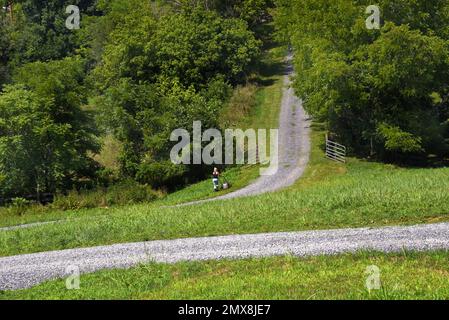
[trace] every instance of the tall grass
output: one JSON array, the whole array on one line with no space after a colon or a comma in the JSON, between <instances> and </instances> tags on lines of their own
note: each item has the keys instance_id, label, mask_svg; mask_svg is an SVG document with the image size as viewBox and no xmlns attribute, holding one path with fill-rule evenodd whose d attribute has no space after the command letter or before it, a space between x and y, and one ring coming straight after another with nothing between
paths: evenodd
<instances>
[{"instance_id":1,"label":"tall grass","mask_svg":"<svg viewBox=\"0 0 449 320\"><path fill-rule=\"evenodd\" d=\"M63 210L76 210L92 208L129 205L146 202L150 202L163 197L163 193L154 190L150 187L146 185L141 185L131 180L129 181L124 181L108 188L100 188L90 191L71 191L68 195L57 196L54 201L50 206L50 209Z\"/></svg>"},{"instance_id":2,"label":"tall grass","mask_svg":"<svg viewBox=\"0 0 449 320\"><path fill-rule=\"evenodd\" d=\"M258 89L256 85L252 84L248 84L245 86L240 86L235 89L231 97L229 102L222 112L220 116L221 124L223 128L233 128L237 127L241 124L243 120L248 118L256 103L255 97Z\"/></svg>"}]
</instances>

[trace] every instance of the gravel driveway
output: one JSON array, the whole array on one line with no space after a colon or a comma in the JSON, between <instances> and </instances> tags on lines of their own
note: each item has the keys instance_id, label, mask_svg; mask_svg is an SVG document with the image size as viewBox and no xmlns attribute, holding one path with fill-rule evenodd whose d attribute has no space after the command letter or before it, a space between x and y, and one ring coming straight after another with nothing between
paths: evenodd
<instances>
[{"instance_id":1,"label":"gravel driveway","mask_svg":"<svg viewBox=\"0 0 449 320\"><path fill-rule=\"evenodd\" d=\"M365 228L359 229L343 229L337 230L241 235L144 242L40 253L0 258L0 290L27 288L51 279L67 277L66 271L68 267L78 267L81 273L88 273L103 269L122 268L127 268L146 262L174 263L181 261L197 261L217 259L237 259L253 257L264 257L291 254L297 256L330 255L361 250L373 250L387 253L408 250L422 251L429 250L449 249L449 223L423 225L404 227L391 227L372 229Z\"/></svg>"},{"instance_id":2,"label":"gravel driveway","mask_svg":"<svg viewBox=\"0 0 449 320\"><path fill-rule=\"evenodd\" d=\"M279 169L274 175L261 176L254 182L247 186L234 192L221 196L210 199L191 202L178 205L179 206L185 206L220 200L238 198L257 195L276 191L293 185L303 174L309 161L311 149L310 138L310 131L311 121L303 108L301 100L297 98L291 85L291 78L294 74L292 64L292 55L287 56L287 66L286 73L284 77L284 86L279 121Z\"/></svg>"}]
</instances>

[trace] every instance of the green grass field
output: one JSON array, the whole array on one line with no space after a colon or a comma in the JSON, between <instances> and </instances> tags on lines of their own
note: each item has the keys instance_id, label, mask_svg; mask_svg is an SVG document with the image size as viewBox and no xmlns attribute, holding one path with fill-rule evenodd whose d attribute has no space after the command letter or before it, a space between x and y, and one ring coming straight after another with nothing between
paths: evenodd
<instances>
[{"instance_id":1,"label":"green grass field","mask_svg":"<svg viewBox=\"0 0 449 320\"><path fill-rule=\"evenodd\" d=\"M174 265L156 264L144 265L127 270L118 270L106 271L80 276L80 290L67 290L65 280L52 281L27 290L0 293L0 299L275 299L304 299L308 300L319 299L449 299L449 252L419 253L406 253L394 255L384 255L366 252L353 255L348 255L300 259L295 257L281 257L235 261L219 261L179 263ZM380 269L380 290L367 291L366 282L368 277L367 268L373 265Z\"/></svg>"},{"instance_id":2,"label":"green grass field","mask_svg":"<svg viewBox=\"0 0 449 320\"><path fill-rule=\"evenodd\" d=\"M82 213L78 219L56 224L45 225L28 229L0 232L0 255L4 256L25 253L127 242L205 236L337 228L396 225L403 225L449 221L449 169L403 169L388 165L373 163L351 159L347 165L334 164L323 159L323 155L319 148L315 146L312 160L305 177L292 188L277 193L262 195L255 197L207 203L191 207L168 208L161 206L162 202L107 209L98 209L88 210ZM314 145L319 147L322 134L315 128Z\"/></svg>"},{"instance_id":3,"label":"green grass field","mask_svg":"<svg viewBox=\"0 0 449 320\"><path fill-rule=\"evenodd\" d=\"M178 3L173 7L132 3L142 10L125 14L132 7L116 1L111 5L90 6L87 15L92 15L79 37L72 37L66 47L48 51L41 24L19 5L21 19L14 21L12 4L7 6L11 17L0 22L9 28L0 35L6 42L0 66L6 87L0 105L6 118L1 128L5 133L2 179L9 207L0 207L0 228L40 222L50 222L26 228L0 231L0 258L49 251L148 241L217 236L353 228L368 228L449 222L449 167L443 167L444 139L440 123L447 119L447 83L437 76L448 55L444 46L448 37L440 22L428 23L433 17L416 5L421 22L395 7L395 17L382 17L386 27L378 35L365 33L356 14L359 10L340 2L330 15L314 1L273 8L273 20L256 12L267 5L258 0L250 5L225 4L232 12L212 12L212 4L205 2L205 10ZM0 300L122 299L307 300L370 300L449 299L449 250L421 252L404 251L393 253L366 251L314 257L278 256L262 258L180 262L172 264L149 262L126 269L103 270L80 276L80 290L66 289L66 279L51 280L26 290L0 291ZM220 129L268 129L278 127L288 47L275 43L275 39L283 39L295 53L294 64L299 78L293 85L308 101L308 110L320 114L329 109L327 120L340 137L350 133L366 136L359 124L348 130L338 130L352 125L349 119L362 118L371 120L370 130L378 141L370 145L378 156L387 151L398 158L422 150L435 167L404 167L351 157L343 164L326 160L324 150L325 125L314 121L312 127L312 154L306 172L293 186L273 193L185 206L179 204L209 199L243 188L258 178L260 165L227 166L222 174L233 184L230 190L214 192L210 178L169 194L163 186L160 191L134 182L137 193L120 173L124 169L137 179L156 186L153 164L159 161L166 147L159 135L152 135L158 127L172 128L179 120L166 114L171 102L180 107L182 116L217 120ZM26 194L35 189L47 192L70 185L68 177L85 177L83 155L88 152L105 170L97 182L84 178L82 185L92 183L93 190L72 191L73 198L59 194L61 202L73 200L75 205L57 206L57 201L46 207L29 203L23 199L9 199L10 194ZM42 45L42 55L22 56L19 44L28 38ZM379 268L380 287L373 290L367 288L370 267ZM111 115L92 124L83 117L92 111L96 114L111 111ZM384 89L408 79L407 75L417 75L417 81L409 81L402 91ZM102 151L94 151L88 136L100 133ZM253 34L264 41L261 58L249 29L261 29ZM367 100L374 101L375 109L369 113L355 108ZM167 189L175 188L176 172L166 172ZM30 141L48 141L49 150L32 149ZM288 19L290 8L306 7L304 15ZM350 34L337 30L331 38L327 31L338 29L337 22L351 28ZM229 99L221 99L226 93L222 83L233 84ZM45 18L58 18L49 6ZM28 180L31 159L37 169ZM118 182L106 188L101 181L105 179ZM404 68L398 67L395 55L403 58ZM31 27L20 28L21 20L30 22ZM354 71L370 65L361 76ZM130 158L121 160L124 146ZM137 194L136 200L125 197L128 192ZM203 108L191 106L194 101L201 101ZM347 35L354 41L345 49ZM201 38L192 35L192 29L200 31ZM83 204L77 206L76 197L82 198ZM65 38L53 37L63 44ZM434 8L447 9L442 3ZM199 60L192 67L191 59ZM409 63L414 59L422 64Z\"/></svg>"}]
</instances>

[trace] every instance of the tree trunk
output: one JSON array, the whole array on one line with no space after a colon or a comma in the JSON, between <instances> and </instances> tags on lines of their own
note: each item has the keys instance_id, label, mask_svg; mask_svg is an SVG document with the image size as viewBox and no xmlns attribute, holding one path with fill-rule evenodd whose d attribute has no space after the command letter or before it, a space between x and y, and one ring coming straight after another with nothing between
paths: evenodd
<instances>
[{"instance_id":1,"label":"tree trunk","mask_svg":"<svg viewBox=\"0 0 449 320\"><path fill-rule=\"evenodd\" d=\"M14 5L12 1L11 0L8 4L9 11L10 15L10 21L13 22L14 16L13 9L13 5Z\"/></svg>"},{"instance_id":2,"label":"tree trunk","mask_svg":"<svg viewBox=\"0 0 449 320\"><path fill-rule=\"evenodd\" d=\"M41 193L40 186L39 182L37 182L36 191L36 201L39 203L41 203Z\"/></svg>"}]
</instances>

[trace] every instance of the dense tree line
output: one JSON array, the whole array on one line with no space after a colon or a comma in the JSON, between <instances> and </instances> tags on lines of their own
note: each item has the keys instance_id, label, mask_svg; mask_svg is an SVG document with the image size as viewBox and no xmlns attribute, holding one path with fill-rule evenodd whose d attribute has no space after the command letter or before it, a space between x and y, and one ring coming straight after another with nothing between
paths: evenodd
<instances>
[{"instance_id":1,"label":"dense tree line","mask_svg":"<svg viewBox=\"0 0 449 320\"><path fill-rule=\"evenodd\" d=\"M368 29L365 22L369 15L365 11L372 2L363 0L277 0L278 7L276 21L280 37L291 43L295 51L295 65L297 73L295 88L304 100L307 111L317 119L326 122L330 131L342 142L350 147L353 152L389 160L402 160L418 156L423 158L429 155L448 155L448 127L449 61L449 0L377 0L381 15L381 29Z\"/></svg>"},{"instance_id":2,"label":"dense tree line","mask_svg":"<svg viewBox=\"0 0 449 320\"><path fill-rule=\"evenodd\" d=\"M155 188L177 186L206 172L201 166L175 166L169 161L170 133L177 128L190 129L194 120L201 120L206 127L219 127L218 116L234 87L245 82L254 71L263 46L260 25L271 19L270 8L276 4L275 22L279 39L292 45L295 52L296 79L294 85L298 95L303 98L307 111L318 120L326 123L330 132L355 153L389 160L448 155L449 119L449 0L378 0L381 11L381 29L366 28L368 0L62 0L0 0L0 198L46 193L65 192L72 189L108 183L116 179L132 179ZM103 146L104 137L112 137L119 145L118 172L112 172L95 160ZM81 30L71 30L65 26L67 5L77 5L81 12Z\"/></svg>"},{"instance_id":3,"label":"dense tree line","mask_svg":"<svg viewBox=\"0 0 449 320\"><path fill-rule=\"evenodd\" d=\"M101 181L110 173L93 160L101 148L101 136L112 135L123 145L120 156L120 178L131 178L154 187L178 185L190 176L202 172L203 168L174 166L169 160L170 132L177 128L191 128L193 120L202 120L205 125L217 127L217 116L234 86L245 82L259 56L261 44L252 27L266 16L267 1L207 1L89 0L52 0L43 2L35 0L4 1L0 13L0 134L0 198L48 192L59 192ZM66 14L65 9L68 4L80 6L81 16L81 30L70 30L65 27Z\"/></svg>"}]
</instances>

